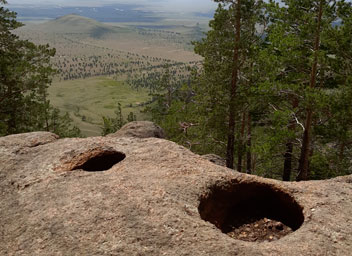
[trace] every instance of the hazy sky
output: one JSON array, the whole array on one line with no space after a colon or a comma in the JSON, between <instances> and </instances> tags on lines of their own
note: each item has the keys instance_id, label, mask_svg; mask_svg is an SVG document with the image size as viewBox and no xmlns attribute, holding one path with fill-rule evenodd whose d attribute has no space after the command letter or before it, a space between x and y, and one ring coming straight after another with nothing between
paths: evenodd
<instances>
[{"instance_id":1,"label":"hazy sky","mask_svg":"<svg viewBox=\"0 0 352 256\"><path fill-rule=\"evenodd\" d=\"M120 3L133 4L142 4L151 9L162 11L173 11L178 12L182 11L185 12L189 11L193 12L197 11L201 12L205 12L216 9L217 4L210 0L8 0L9 5L13 4L20 5L25 4L46 5L50 4L68 6L100 6L106 4Z\"/></svg>"}]
</instances>

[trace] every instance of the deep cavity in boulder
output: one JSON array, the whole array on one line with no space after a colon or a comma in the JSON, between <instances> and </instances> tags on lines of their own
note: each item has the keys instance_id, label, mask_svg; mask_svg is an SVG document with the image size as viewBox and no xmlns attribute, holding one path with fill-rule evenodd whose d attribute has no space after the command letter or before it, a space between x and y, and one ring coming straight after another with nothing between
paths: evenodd
<instances>
[{"instance_id":1,"label":"deep cavity in boulder","mask_svg":"<svg viewBox=\"0 0 352 256\"><path fill-rule=\"evenodd\" d=\"M241 182L233 179L233 181L212 186L207 194L202 197L200 203L198 210L202 219L212 223L223 232L235 238L243 240L248 241L264 241L274 239L269 234L265 239L265 234L255 234L256 231L250 228L260 225L266 225L267 220L279 222L286 226L294 231L300 228L304 220L303 209L289 194L272 185L254 182ZM242 231L244 226L250 234L248 235L243 232L243 239L241 237L241 233L238 237L233 235L237 229ZM289 233L285 232L277 236L275 240ZM280 228L276 231L280 232L282 229Z\"/></svg>"},{"instance_id":2,"label":"deep cavity in boulder","mask_svg":"<svg viewBox=\"0 0 352 256\"><path fill-rule=\"evenodd\" d=\"M116 164L120 162L125 159L126 155L120 152L112 151L103 151L98 154L90 158L82 164L78 166L77 166L73 169L81 169L85 171L92 172L106 171Z\"/></svg>"}]
</instances>

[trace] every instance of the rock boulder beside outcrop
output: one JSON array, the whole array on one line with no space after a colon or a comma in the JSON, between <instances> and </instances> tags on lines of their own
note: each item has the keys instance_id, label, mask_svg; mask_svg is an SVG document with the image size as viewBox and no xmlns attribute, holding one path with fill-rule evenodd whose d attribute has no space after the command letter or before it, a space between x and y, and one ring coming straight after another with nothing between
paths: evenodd
<instances>
[{"instance_id":1,"label":"rock boulder beside outcrop","mask_svg":"<svg viewBox=\"0 0 352 256\"><path fill-rule=\"evenodd\" d=\"M206 159L215 164L226 167L226 159L222 158L222 157L215 154L206 154L201 156L205 159Z\"/></svg>"},{"instance_id":2,"label":"rock boulder beside outcrop","mask_svg":"<svg viewBox=\"0 0 352 256\"><path fill-rule=\"evenodd\" d=\"M148 121L134 121L128 123L121 128L121 129L114 133L107 136L112 137L127 137L146 138L154 137L157 138L165 138L165 134L162 128L155 124L155 123Z\"/></svg>"}]
</instances>

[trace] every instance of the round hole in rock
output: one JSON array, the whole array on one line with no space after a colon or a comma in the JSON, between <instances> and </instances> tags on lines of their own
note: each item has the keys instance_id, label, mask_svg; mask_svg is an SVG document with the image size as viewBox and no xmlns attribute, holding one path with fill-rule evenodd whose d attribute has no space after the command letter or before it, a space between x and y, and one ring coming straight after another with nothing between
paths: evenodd
<instances>
[{"instance_id":1,"label":"round hole in rock","mask_svg":"<svg viewBox=\"0 0 352 256\"><path fill-rule=\"evenodd\" d=\"M223 232L236 239L254 242L279 240L282 237L295 231L301 226L304 220L303 209L289 194L272 185L254 182L241 182L234 180L228 183L218 184L210 187L210 193L202 197L198 208L201 218L212 223Z\"/></svg>"},{"instance_id":2,"label":"round hole in rock","mask_svg":"<svg viewBox=\"0 0 352 256\"><path fill-rule=\"evenodd\" d=\"M74 170L77 169L82 169L85 171L91 172L95 172L104 171L110 169L111 167L125 159L126 155L120 152L112 151L103 151L98 154L93 156L86 161L82 164L80 165L75 167Z\"/></svg>"}]
</instances>

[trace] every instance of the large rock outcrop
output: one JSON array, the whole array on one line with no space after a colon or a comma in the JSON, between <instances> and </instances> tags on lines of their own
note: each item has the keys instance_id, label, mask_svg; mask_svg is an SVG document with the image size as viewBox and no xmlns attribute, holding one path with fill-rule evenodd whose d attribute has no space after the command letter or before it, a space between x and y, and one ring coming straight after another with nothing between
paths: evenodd
<instances>
[{"instance_id":1,"label":"large rock outcrop","mask_svg":"<svg viewBox=\"0 0 352 256\"><path fill-rule=\"evenodd\" d=\"M282 182L234 172L211 162L170 141L156 138L113 137L96 137L81 139L59 139L54 134L42 132L14 135L0 138L0 255L203 255L352 255L352 175L325 181L291 182ZM280 221L295 231L275 241L251 242L234 239L225 233L231 223L251 214L255 216Z\"/></svg>"}]
</instances>

